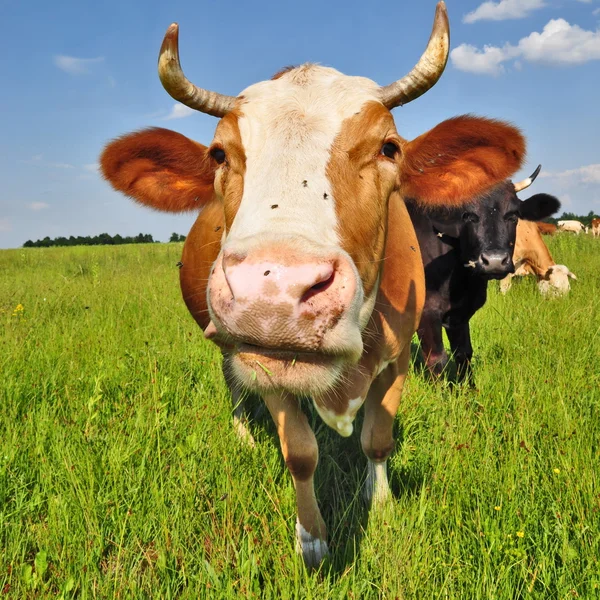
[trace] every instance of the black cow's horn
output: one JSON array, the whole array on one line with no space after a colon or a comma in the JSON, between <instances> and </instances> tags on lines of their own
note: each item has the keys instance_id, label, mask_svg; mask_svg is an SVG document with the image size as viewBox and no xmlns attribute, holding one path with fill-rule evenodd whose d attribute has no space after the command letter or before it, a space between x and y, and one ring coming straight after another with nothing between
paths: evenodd
<instances>
[{"instance_id":1,"label":"black cow's horn","mask_svg":"<svg viewBox=\"0 0 600 600\"><path fill-rule=\"evenodd\" d=\"M541 163L532 174L531 176L525 179L520 182L514 184L515 192L519 192L529 187L534 181L538 175L541 169Z\"/></svg>"}]
</instances>

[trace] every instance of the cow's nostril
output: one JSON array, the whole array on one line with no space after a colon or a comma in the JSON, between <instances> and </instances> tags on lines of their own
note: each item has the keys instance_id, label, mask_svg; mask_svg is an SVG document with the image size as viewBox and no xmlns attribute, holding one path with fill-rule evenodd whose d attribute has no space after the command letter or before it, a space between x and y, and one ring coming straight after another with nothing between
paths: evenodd
<instances>
[{"instance_id":1,"label":"cow's nostril","mask_svg":"<svg viewBox=\"0 0 600 600\"><path fill-rule=\"evenodd\" d=\"M509 256L507 255L506 255L501 262L502 266L506 266L508 264L509 260Z\"/></svg>"},{"instance_id":2,"label":"cow's nostril","mask_svg":"<svg viewBox=\"0 0 600 600\"><path fill-rule=\"evenodd\" d=\"M326 275L322 280L316 283L307 290L303 295L300 301L302 303L307 301L314 296L328 289L332 285L335 278L335 269L333 269L330 274Z\"/></svg>"},{"instance_id":3,"label":"cow's nostril","mask_svg":"<svg viewBox=\"0 0 600 600\"><path fill-rule=\"evenodd\" d=\"M481 260L484 266L489 266L489 261L486 255L484 254L481 255Z\"/></svg>"}]
</instances>

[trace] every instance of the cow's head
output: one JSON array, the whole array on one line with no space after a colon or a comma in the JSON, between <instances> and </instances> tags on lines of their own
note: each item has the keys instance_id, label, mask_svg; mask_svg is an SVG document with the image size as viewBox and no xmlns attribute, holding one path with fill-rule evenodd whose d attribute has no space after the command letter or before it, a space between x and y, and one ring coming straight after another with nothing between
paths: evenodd
<instances>
[{"instance_id":1,"label":"cow's head","mask_svg":"<svg viewBox=\"0 0 600 600\"><path fill-rule=\"evenodd\" d=\"M461 258L465 267L473 270L474 274L490 279L500 279L514 272L513 254L516 237L517 223L519 219L538 221L556 212L560 207L560 202L553 196L546 194L537 194L523 201L518 198L516 194L531 185L541 170L541 164L530 177L518 183L507 181L502 182L488 191L481 197L452 212L450 217L444 222L436 222L435 226L449 236L455 236L459 241L457 245L460 249Z\"/></svg>"},{"instance_id":2,"label":"cow's head","mask_svg":"<svg viewBox=\"0 0 600 600\"><path fill-rule=\"evenodd\" d=\"M193 108L220 118L212 144L206 148L176 133L155 129L130 134L109 144L101 159L104 176L120 191L159 210L180 211L203 209L186 242L183 256L202 256L196 276L187 278L183 292L189 306L206 292L209 317L203 320L200 309L193 312L210 337L222 347L238 385L260 391L279 389L311 394L331 389L347 365L358 361L363 350L363 333L374 307L383 261L387 230L387 208L391 197L409 196L424 204L455 207L508 177L520 164L524 151L524 140L514 128L492 121L467 117L450 121L409 143L398 134L390 110L425 93L440 77L448 58L449 34L444 2L438 4L432 35L424 55L408 75L384 88L365 78L346 76L333 69L309 64L281 72L272 79L253 85L234 98L198 88L186 79L179 64L176 24L169 28L161 50L158 70L164 86L174 98ZM398 265L399 277L413 278Z\"/></svg>"}]
</instances>

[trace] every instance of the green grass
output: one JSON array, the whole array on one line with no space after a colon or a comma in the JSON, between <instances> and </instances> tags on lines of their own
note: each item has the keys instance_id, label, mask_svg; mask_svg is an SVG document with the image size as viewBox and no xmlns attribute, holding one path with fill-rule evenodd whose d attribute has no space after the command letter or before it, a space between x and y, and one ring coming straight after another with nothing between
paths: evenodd
<instances>
[{"instance_id":1,"label":"green grass","mask_svg":"<svg viewBox=\"0 0 600 600\"><path fill-rule=\"evenodd\" d=\"M308 573L294 551L295 506L293 485L282 461L274 429L263 412L252 426L258 444L253 451L240 444L231 427L229 395L221 377L219 352L204 339L180 299L177 267L181 244L89 248L9 250L0 252L0 585L0 598L407 598L505 599L600 598L600 241L565 235L548 241L557 261L566 263L579 277L568 297L554 300L541 299L532 281L516 281L506 298L491 284L488 303L472 322L477 390L454 390L411 373L398 419L398 444L389 466L395 501L381 514L367 514L359 492L366 465L356 433L343 440L312 415L321 451L316 490L330 533L331 562L318 573Z\"/></svg>"}]
</instances>

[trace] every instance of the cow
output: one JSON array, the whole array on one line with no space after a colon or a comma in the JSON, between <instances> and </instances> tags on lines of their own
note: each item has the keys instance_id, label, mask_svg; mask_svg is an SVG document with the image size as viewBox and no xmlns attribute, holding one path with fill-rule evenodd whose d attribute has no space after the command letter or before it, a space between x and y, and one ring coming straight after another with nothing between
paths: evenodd
<instances>
[{"instance_id":1,"label":"cow","mask_svg":"<svg viewBox=\"0 0 600 600\"><path fill-rule=\"evenodd\" d=\"M417 238L403 199L407 196L424 206L457 207L507 178L521 166L526 146L520 131L508 124L468 115L448 119L410 142L399 135L390 111L426 93L440 77L448 60L449 28L445 4L439 1L428 46L410 74L382 88L370 79L345 75L332 68L310 64L284 69L271 79L252 85L235 97L199 88L186 78L180 66L177 23L169 26L160 52L158 70L162 84L172 97L193 109L220 118L212 143L207 147L170 130L152 128L125 135L106 145L100 160L103 175L115 189L152 208L169 212L200 211L184 245L179 272L183 298L193 318L222 352L225 378L235 399L240 389L260 394L275 423L283 456L296 488L296 546L309 567L317 567L328 552L326 527L315 496L313 480L319 454L316 438L299 404L307 395L324 422L343 436L350 436L358 409L365 405L360 443L367 458L366 496L374 508L389 499L386 463L394 447L393 426L409 364L412 335L417 329L425 299L424 271Z\"/></svg>"},{"instance_id":2,"label":"cow","mask_svg":"<svg viewBox=\"0 0 600 600\"><path fill-rule=\"evenodd\" d=\"M575 220L558 220L557 225L558 231L573 232L578 235L583 231L587 234L589 228L579 221Z\"/></svg>"},{"instance_id":3,"label":"cow","mask_svg":"<svg viewBox=\"0 0 600 600\"><path fill-rule=\"evenodd\" d=\"M515 246L513 256L513 261L515 265L515 273L507 275L500 283L500 290L504 294L510 289L513 276L521 276L532 274L536 277L539 291L544 295L562 295L568 293L570 289L569 278L576 280L578 278L564 265L556 264L543 240L541 235L535 223L519 220L517 227Z\"/></svg>"},{"instance_id":4,"label":"cow","mask_svg":"<svg viewBox=\"0 0 600 600\"><path fill-rule=\"evenodd\" d=\"M600 237L600 218L593 218L591 223L592 233L595 238L597 236Z\"/></svg>"},{"instance_id":5,"label":"cow","mask_svg":"<svg viewBox=\"0 0 600 600\"><path fill-rule=\"evenodd\" d=\"M541 222L537 222L539 223L536 223L538 229L542 235L553 235L555 234L557 230L557 226L551 223Z\"/></svg>"},{"instance_id":6,"label":"cow","mask_svg":"<svg viewBox=\"0 0 600 600\"><path fill-rule=\"evenodd\" d=\"M426 296L423 314L417 331L426 365L432 375L439 376L445 371L449 356L444 348L442 330L445 329L456 365L457 381L472 380L471 360L473 355L469 321L486 302L488 280L503 278L514 271L512 258L518 218L538 221L559 210L560 204L555 197L545 194L537 194L522 202L517 196L517 192L524 190L534 181L542 166L538 166L534 173L522 182L514 184L510 181L505 181L463 206L451 209L427 209L407 199L407 205L419 242L425 270Z\"/></svg>"}]
</instances>

